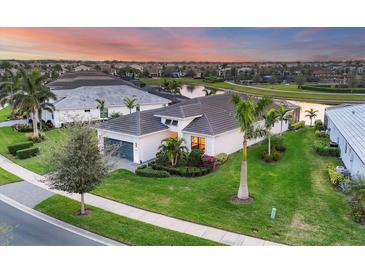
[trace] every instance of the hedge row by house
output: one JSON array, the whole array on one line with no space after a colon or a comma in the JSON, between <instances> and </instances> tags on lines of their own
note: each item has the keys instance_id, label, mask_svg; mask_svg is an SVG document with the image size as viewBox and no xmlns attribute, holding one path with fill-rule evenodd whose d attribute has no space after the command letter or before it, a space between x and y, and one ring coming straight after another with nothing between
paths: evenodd
<instances>
[{"instance_id":1,"label":"hedge row by house","mask_svg":"<svg viewBox=\"0 0 365 274\"><path fill-rule=\"evenodd\" d=\"M339 148L335 147L330 147L327 140L315 140L313 144L313 147L317 154L321 155L322 156L329 156L338 157L340 156L340 152Z\"/></svg>"},{"instance_id":2,"label":"hedge row by house","mask_svg":"<svg viewBox=\"0 0 365 274\"><path fill-rule=\"evenodd\" d=\"M30 147L25 149L19 150L16 152L16 156L20 159L26 159L35 156L39 153L39 148L37 147Z\"/></svg>"},{"instance_id":3,"label":"hedge row by house","mask_svg":"<svg viewBox=\"0 0 365 274\"><path fill-rule=\"evenodd\" d=\"M333 93L365 93L365 88L338 88L328 87L316 85L302 85L298 88L305 90L317 91Z\"/></svg>"},{"instance_id":4,"label":"hedge row by house","mask_svg":"<svg viewBox=\"0 0 365 274\"><path fill-rule=\"evenodd\" d=\"M143 165L141 166L140 166L136 169L135 174L141 176L145 177L158 178L165 178L170 176L170 175L167 171L161 170L156 170L154 169L150 166Z\"/></svg>"},{"instance_id":5,"label":"hedge row by house","mask_svg":"<svg viewBox=\"0 0 365 274\"><path fill-rule=\"evenodd\" d=\"M16 155L16 152L19 150L21 150L29 148L33 146L33 142L29 141L27 142L18 143L11 145L8 146L8 150L10 154Z\"/></svg>"},{"instance_id":6,"label":"hedge row by house","mask_svg":"<svg viewBox=\"0 0 365 274\"><path fill-rule=\"evenodd\" d=\"M297 130L301 128L304 128L305 126L305 121L298 121L300 122L292 123L290 124L289 129L292 130Z\"/></svg>"},{"instance_id":7,"label":"hedge row by house","mask_svg":"<svg viewBox=\"0 0 365 274\"><path fill-rule=\"evenodd\" d=\"M346 180L346 177L342 174L337 172L334 166L330 164L327 166L327 170L330 181L333 185L338 186Z\"/></svg>"},{"instance_id":8,"label":"hedge row by house","mask_svg":"<svg viewBox=\"0 0 365 274\"><path fill-rule=\"evenodd\" d=\"M211 171L207 168L195 167L172 167L160 165L153 162L152 162L148 165L151 167L155 170L165 171L172 175L176 175L186 177L195 177L205 175L209 173Z\"/></svg>"}]
</instances>

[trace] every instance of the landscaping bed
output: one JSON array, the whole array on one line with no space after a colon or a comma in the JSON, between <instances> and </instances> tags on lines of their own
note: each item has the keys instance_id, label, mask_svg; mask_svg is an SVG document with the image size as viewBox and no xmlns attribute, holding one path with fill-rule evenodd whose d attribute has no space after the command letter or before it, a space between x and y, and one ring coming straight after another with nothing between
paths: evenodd
<instances>
[{"instance_id":1,"label":"landscaping bed","mask_svg":"<svg viewBox=\"0 0 365 274\"><path fill-rule=\"evenodd\" d=\"M34 143L33 148L38 148L39 152L36 156L31 158L25 159L21 159L9 153L8 146L11 145L28 142L27 133L19 132L11 127L2 127L0 130L0 154L8 158L12 161L30 170L39 174L44 174L52 171L52 165L49 160L51 152L58 146L62 145L67 133L67 129L57 129L45 132L45 140L38 143Z\"/></svg>"},{"instance_id":2,"label":"landscaping bed","mask_svg":"<svg viewBox=\"0 0 365 274\"><path fill-rule=\"evenodd\" d=\"M350 210L347 197L341 193L334 190L329 182L327 171L327 164L339 165L338 160L334 157L318 156L313 150L312 145L315 138L313 128L306 128L284 134L283 138L287 148L285 155L277 164L267 164L260 159L260 152L266 145L256 145L249 148L248 171L248 182L251 195L256 199L253 203L245 205L234 205L229 202L230 197L238 192L242 152L232 155L225 164L216 171L205 176L192 178L175 177L161 178L142 178L126 170L117 170L105 179L102 185L95 190L95 194L99 195L142 208L183 219L278 242L296 245L364 245L365 231L364 227L354 222ZM272 207L277 208L277 215L275 220L269 219Z\"/></svg>"},{"instance_id":3,"label":"landscaping bed","mask_svg":"<svg viewBox=\"0 0 365 274\"><path fill-rule=\"evenodd\" d=\"M90 211L89 216L80 216L75 213L79 211L80 206L78 202L66 197L55 195L36 205L35 209L46 214L76 226L129 245L148 246L204 246L221 245L221 244L189 235L162 228L118 215L95 207L87 206Z\"/></svg>"}]
</instances>

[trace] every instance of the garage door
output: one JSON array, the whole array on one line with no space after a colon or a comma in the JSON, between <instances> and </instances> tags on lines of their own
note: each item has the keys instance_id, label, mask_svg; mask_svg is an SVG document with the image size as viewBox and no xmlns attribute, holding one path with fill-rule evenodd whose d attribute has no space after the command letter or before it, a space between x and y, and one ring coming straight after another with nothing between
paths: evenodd
<instances>
[{"instance_id":1,"label":"garage door","mask_svg":"<svg viewBox=\"0 0 365 274\"><path fill-rule=\"evenodd\" d=\"M107 147L111 147L114 152L115 150L115 156L119 156L118 157L127 159L131 161L132 161L134 160L133 155L133 143L119 140L108 138L104 138L104 146Z\"/></svg>"}]
</instances>

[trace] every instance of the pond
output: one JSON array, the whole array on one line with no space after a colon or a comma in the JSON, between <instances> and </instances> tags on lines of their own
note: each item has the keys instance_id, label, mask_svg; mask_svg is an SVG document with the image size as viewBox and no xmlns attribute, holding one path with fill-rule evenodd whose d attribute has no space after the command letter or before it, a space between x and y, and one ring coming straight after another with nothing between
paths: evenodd
<instances>
[{"instance_id":1,"label":"pond","mask_svg":"<svg viewBox=\"0 0 365 274\"><path fill-rule=\"evenodd\" d=\"M180 91L181 95L185 96L189 98L193 98L206 96L206 92L204 91L205 87L203 86L197 85L199 86L189 85L182 85ZM222 91L218 91L214 94L220 94L225 93Z\"/></svg>"}]
</instances>

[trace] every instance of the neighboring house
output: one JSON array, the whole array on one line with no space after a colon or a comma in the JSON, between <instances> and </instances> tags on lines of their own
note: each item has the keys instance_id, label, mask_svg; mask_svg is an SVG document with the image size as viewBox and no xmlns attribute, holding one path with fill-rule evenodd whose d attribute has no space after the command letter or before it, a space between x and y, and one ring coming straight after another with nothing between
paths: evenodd
<instances>
[{"instance_id":1,"label":"neighboring house","mask_svg":"<svg viewBox=\"0 0 365 274\"><path fill-rule=\"evenodd\" d=\"M163 139L169 137L179 137L184 138L185 144L189 150L194 149L199 149L205 152L205 154L214 156L220 153L224 153L231 154L241 149L242 145L243 135L236 120L234 107L231 95L227 94L214 95L192 99L160 109L143 111L120 117L104 122L97 128L99 141L101 147L117 144L119 145L119 156L130 160L136 163L140 163L148 161L154 158ZM277 107L279 103L283 103L293 111L299 107L284 101L276 101L272 106ZM280 123L277 123L271 131L277 134L280 130ZM263 139L250 140L249 145L256 143ZM288 124L284 123L283 130L288 130Z\"/></svg>"},{"instance_id":2,"label":"neighboring house","mask_svg":"<svg viewBox=\"0 0 365 274\"><path fill-rule=\"evenodd\" d=\"M365 104L351 106L347 105L327 108L325 112L325 124L331 141L337 143L340 149L340 156L345 166L350 172L352 176L360 176L365 177Z\"/></svg>"},{"instance_id":3,"label":"neighboring house","mask_svg":"<svg viewBox=\"0 0 365 274\"><path fill-rule=\"evenodd\" d=\"M88 66L84 65L80 65L76 67L75 66L74 71L77 72L84 71L88 71L92 70L92 68Z\"/></svg>"},{"instance_id":4,"label":"neighboring house","mask_svg":"<svg viewBox=\"0 0 365 274\"><path fill-rule=\"evenodd\" d=\"M76 121L88 121L101 120L111 117L113 113L118 113L122 115L130 114L130 110L125 105L124 99L127 98L135 99L137 106L131 110L133 112L161 108L167 106L170 102L170 100L154 95L140 89L125 81L120 80L106 74L89 71L91 72L73 73L66 73L55 81L48 84L49 88L57 95L57 100L53 102L55 109L52 113L48 111L42 111L42 120L45 122L51 121L55 127L62 127L64 124ZM101 110L96 100L103 99L105 108Z\"/></svg>"}]
</instances>

